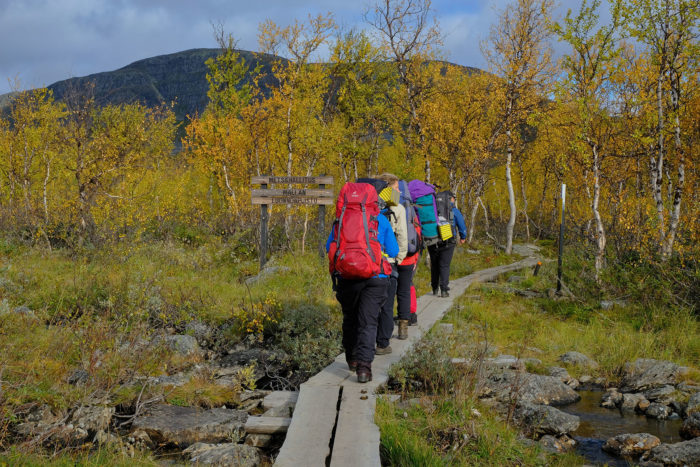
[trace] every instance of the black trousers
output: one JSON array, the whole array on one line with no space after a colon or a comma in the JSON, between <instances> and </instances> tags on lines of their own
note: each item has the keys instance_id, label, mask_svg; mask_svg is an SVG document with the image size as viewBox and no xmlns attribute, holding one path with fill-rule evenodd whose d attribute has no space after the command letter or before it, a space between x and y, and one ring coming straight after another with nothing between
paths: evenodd
<instances>
[{"instance_id":1,"label":"black trousers","mask_svg":"<svg viewBox=\"0 0 700 467\"><path fill-rule=\"evenodd\" d=\"M433 289L439 288L444 291L449 290L449 283L450 265L456 245L455 243L445 242L446 243L432 245L428 247L430 257L431 269L431 285Z\"/></svg>"},{"instance_id":2,"label":"black trousers","mask_svg":"<svg viewBox=\"0 0 700 467\"><path fill-rule=\"evenodd\" d=\"M353 361L371 363L374 358L378 319L381 310L387 297L388 278L374 278L362 280L347 280L340 278L337 284L336 296L341 306L343 314L343 334L342 341L347 361Z\"/></svg>"},{"instance_id":3,"label":"black trousers","mask_svg":"<svg viewBox=\"0 0 700 467\"><path fill-rule=\"evenodd\" d=\"M392 274L390 278L388 278L387 293L387 297L379 313L378 320L376 343L377 347L387 347L393 333L394 325L393 315L394 301L394 297L396 296L398 275L398 268L396 264L392 264Z\"/></svg>"},{"instance_id":4,"label":"black trousers","mask_svg":"<svg viewBox=\"0 0 700 467\"><path fill-rule=\"evenodd\" d=\"M401 320L410 320L411 292L410 292L416 265L415 265L398 266L398 275L396 295L397 297L397 306L398 318Z\"/></svg>"}]
</instances>

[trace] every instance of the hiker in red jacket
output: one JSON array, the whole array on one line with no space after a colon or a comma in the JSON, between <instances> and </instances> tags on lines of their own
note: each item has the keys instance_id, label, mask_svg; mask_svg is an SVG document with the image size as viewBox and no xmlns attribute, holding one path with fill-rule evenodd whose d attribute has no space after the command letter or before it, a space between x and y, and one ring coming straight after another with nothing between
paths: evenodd
<instances>
[{"instance_id":1,"label":"hiker in red jacket","mask_svg":"<svg viewBox=\"0 0 700 467\"><path fill-rule=\"evenodd\" d=\"M349 370L356 371L358 382L364 383L372 380L371 364L374 358L379 313L387 296L388 276L392 271L385 258L381 257L382 253L393 258L399 254L399 248L389 222L384 215L380 215L377 200L377 193L371 185L363 183L348 183L341 189L336 206L336 220L327 241L326 249L329 253L330 268L336 283L336 297L341 306L343 314L343 334L342 341ZM348 257L366 252L372 257L370 266L377 265L376 271L369 277L363 277L364 271L352 275L349 271L358 263L342 264ZM378 258L372 247L378 244L382 247ZM361 201L352 203L352 196L359 197Z\"/></svg>"}]
</instances>

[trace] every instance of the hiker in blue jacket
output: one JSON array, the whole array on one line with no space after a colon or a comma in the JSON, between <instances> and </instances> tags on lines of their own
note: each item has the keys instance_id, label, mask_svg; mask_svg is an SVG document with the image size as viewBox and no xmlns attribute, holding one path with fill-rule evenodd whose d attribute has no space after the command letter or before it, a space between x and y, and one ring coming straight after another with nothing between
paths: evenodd
<instances>
[{"instance_id":1,"label":"hiker in blue jacket","mask_svg":"<svg viewBox=\"0 0 700 467\"><path fill-rule=\"evenodd\" d=\"M342 341L348 366L351 371L356 371L358 382L364 383L372 380L371 364L374 359L379 313L383 306L388 294L388 276L381 273L369 279L350 280L339 277L336 288L336 297L340 304L343 312ZM378 240L385 255L394 259L399 253L399 247L389 222L384 215L378 215ZM326 244L326 251L330 249L331 242L335 241L334 229L332 229Z\"/></svg>"},{"instance_id":2,"label":"hiker in blue jacket","mask_svg":"<svg viewBox=\"0 0 700 467\"><path fill-rule=\"evenodd\" d=\"M428 247L431 265L431 283L434 296L440 294L441 297L449 297L449 283L450 265L457 242L456 235L446 241L441 240L437 243ZM456 207L454 194L450 191L450 201L453 217L453 231L456 229L459 235L459 243L462 244L466 241L467 230L463 215Z\"/></svg>"}]
</instances>

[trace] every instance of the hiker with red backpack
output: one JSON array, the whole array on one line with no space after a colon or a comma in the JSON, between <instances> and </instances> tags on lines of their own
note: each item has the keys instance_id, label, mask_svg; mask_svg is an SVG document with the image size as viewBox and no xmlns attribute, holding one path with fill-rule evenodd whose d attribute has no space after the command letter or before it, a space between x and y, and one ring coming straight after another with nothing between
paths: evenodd
<instances>
[{"instance_id":1,"label":"hiker with red backpack","mask_svg":"<svg viewBox=\"0 0 700 467\"><path fill-rule=\"evenodd\" d=\"M379 209L377 192L372 185L364 183L346 183L340 191L336 204L336 218L326 245L329 259L329 269L334 282L334 288L343 313L342 341L349 370L356 371L358 382L364 383L372 380L371 364L374 358L379 312L387 297L388 280L392 269L386 258L395 258L399 253L399 248L389 222Z\"/></svg>"}]
</instances>

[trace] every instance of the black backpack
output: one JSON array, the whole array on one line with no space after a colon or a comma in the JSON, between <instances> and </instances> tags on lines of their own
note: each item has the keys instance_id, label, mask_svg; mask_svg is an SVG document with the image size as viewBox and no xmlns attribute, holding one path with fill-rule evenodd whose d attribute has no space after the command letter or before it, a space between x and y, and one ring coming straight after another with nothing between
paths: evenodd
<instances>
[{"instance_id":1,"label":"black backpack","mask_svg":"<svg viewBox=\"0 0 700 467\"><path fill-rule=\"evenodd\" d=\"M456 233L454 223L454 215L451 202L452 193L449 191L441 191L435 194L436 200L436 205L439 218L442 218L451 225L452 233L452 237L447 241L456 242Z\"/></svg>"}]
</instances>

